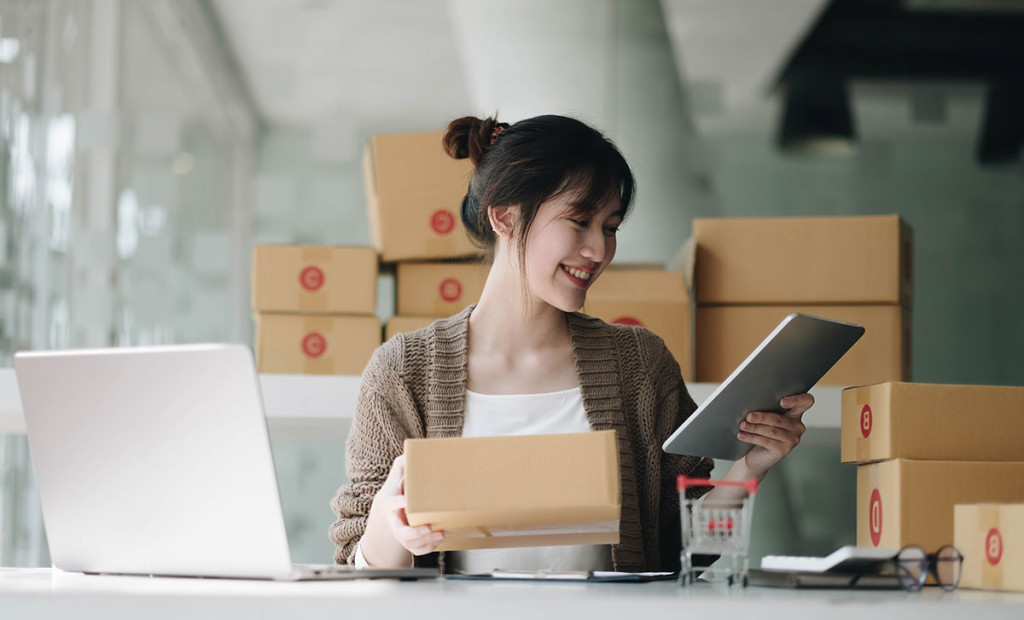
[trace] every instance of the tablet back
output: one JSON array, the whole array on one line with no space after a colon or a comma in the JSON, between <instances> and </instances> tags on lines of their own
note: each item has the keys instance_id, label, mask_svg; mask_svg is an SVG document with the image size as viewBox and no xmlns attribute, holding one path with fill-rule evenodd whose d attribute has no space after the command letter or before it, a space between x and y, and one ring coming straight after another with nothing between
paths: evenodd
<instances>
[{"instance_id":1,"label":"tablet back","mask_svg":"<svg viewBox=\"0 0 1024 620\"><path fill-rule=\"evenodd\" d=\"M740 423L750 411L782 412L779 402L783 397L807 392L848 351L864 332L863 326L795 313L786 317L773 331L692 415L664 442L663 449L669 453L735 460L744 456L753 446L736 438Z\"/></svg>"}]
</instances>

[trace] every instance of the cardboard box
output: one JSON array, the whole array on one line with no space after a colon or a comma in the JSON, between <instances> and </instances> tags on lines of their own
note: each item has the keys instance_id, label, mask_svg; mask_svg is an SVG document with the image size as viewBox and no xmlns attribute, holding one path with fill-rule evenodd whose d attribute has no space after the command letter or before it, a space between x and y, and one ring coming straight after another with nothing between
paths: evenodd
<instances>
[{"instance_id":1,"label":"cardboard box","mask_svg":"<svg viewBox=\"0 0 1024 620\"><path fill-rule=\"evenodd\" d=\"M411 525L429 524L433 529L445 531L445 539L438 550L445 550L587 544L615 544L619 541L620 497L617 441L614 430L571 434L406 440L405 447L406 461L405 484L407 518Z\"/></svg>"},{"instance_id":2,"label":"cardboard box","mask_svg":"<svg viewBox=\"0 0 1024 620\"><path fill-rule=\"evenodd\" d=\"M610 323L644 326L662 338L680 366L684 380L692 381L694 377L692 304L682 274L673 271L632 269L605 270L590 288L582 311Z\"/></svg>"},{"instance_id":3,"label":"cardboard box","mask_svg":"<svg viewBox=\"0 0 1024 620\"><path fill-rule=\"evenodd\" d=\"M694 219L693 230L698 244L696 266L696 299L698 304L824 304L900 304L910 307L912 290L912 231L897 215L882 216L789 218L715 219Z\"/></svg>"},{"instance_id":4,"label":"cardboard box","mask_svg":"<svg viewBox=\"0 0 1024 620\"><path fill-rule=\"evenodd\" d=\"M375 136L369 140L364 156L364 171L371 235L382 260L389 262L412 259L432 259L478 255L479 251L469 240L460 219L460 210L473 169L470 159L456 160L444 152L442 145L443 131Z\"/></svg>"},{"instance_id":5,"label":"cardboard box","mask_svg":"<svg viewBox=\"0 0 1024 620\"><path fill-rule=\"evenodd\" d=\"M1024 461L1024 387L945 385L890 382L849 388L842 392L842 426L841 457L843 462L865 462L898 458L928 460L991 461Z\"/></svg>"},{"instance_id":6,"label":"cardboard box","mask_svg":"<svg viewBox=\"0 0 1024 620\"><path fill-rule=\"evenodd\" d=\"M914 543L931 552L946 544L952 544L954 537L954 505L965 503L994 502L1024 502L1024 463L963 462L953 461L924 461L898 459L857 466L857 545L862 546L899 548Z\"/></svg>"},{"instance_id":7,"label":"cardboard box","mask_svg":"<svg viewBox=\"0 0 1024 620\"><path fill-rule=\"evenodd\" d=\"M696 380L700 382L723 382L789 313L798 312L863 325L866 331L861 338L817 384L848 386L910 379L910 320L907 312L898 305L874 306L722 306L698 307L696 314Z\"/></svg>"},{"instance_id":8,"label":"cardboard box","mask_svg":"<svg viewBox=\"0 0 1024 620\"><path fill-rule=\"evenodd\" d=\"M427 326L440 317L401 316L396 315L391 317L387 322L385 328L385 341L389 340L398 333L404 333L417 330Z\"/></svg>"},{"instance_id":9,"label":"cardboard box","mask_svg":"<svg viewBox=\"0 0 1024 620\"><path fill-rule=\"evenodd\" d=\"M252 275L252 309L258 312L288 312L334 314L373 314L375 310L378 262L374 248L289 245L256 245L253 252Z\"/></svg>"},{"instance_id":10,"label":"cardboard box","mask_svg":"<svg viewBox=\"0 0 1024 620\"><path fill-rule=\"evenodd\" d=\"M489 264L475 263L400 263L397 267L397 311L398 315L419 316L449 316L463 310L466 306L479 301L490 268Z\"/></svg>"},{"instance_id":11,"label":"cardboard box","mask_svg":"<svg viewBox=\"0 0 1024 620\"><path fill-rule=\"evenodd\" d=\"M259 373L307 374L333 374L360 375L377 347L381 344L381 323L377 317L332 315L310 315L261 313L256 316L256 354Z\"/></svg>"},{"instance_id":12,"label":"cardboard box","mask_svg":"<svg viewBox=\"0 0 1024 620\"><path fill-rule=\"evenodd\" d=\"M1024 591L1024 503L1011 504L958 504L954 510L954 545L964 557L959 587L967 588L1012 591Z\"/></svg>"}]
</instances>

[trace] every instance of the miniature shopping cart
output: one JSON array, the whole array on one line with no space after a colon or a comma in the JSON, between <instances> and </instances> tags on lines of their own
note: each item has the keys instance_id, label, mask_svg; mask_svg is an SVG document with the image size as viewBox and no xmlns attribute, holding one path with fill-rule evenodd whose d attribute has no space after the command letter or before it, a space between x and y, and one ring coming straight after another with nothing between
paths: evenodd
<instances>
[{"instance_id":1,"label":"miniature shopping cart","mask_svg":"<svg viewBox=\"0 0 1024 620\"><path fill-rule=\"evenodd\" d=\"M677 487L680 495L682 540L680 583L684 585L691 584L700 575L713 582L720 581L732 585L746 586L749 563L748 551L754 500L758 485L756 480L740 482L691 478L679 475ZM720 499L704 496L692 499L687 497L688 488L709 487L737 487L742 497Z\"/></svg>"}]
</instances>

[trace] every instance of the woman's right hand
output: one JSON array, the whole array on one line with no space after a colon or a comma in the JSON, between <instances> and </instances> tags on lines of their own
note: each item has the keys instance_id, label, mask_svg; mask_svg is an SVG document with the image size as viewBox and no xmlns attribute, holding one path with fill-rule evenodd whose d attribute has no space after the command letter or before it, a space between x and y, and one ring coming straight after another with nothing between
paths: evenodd
<instances>
[{"instance_id":1,"label":"woman's right hand","mask_svg":"<svg viewBox=\"0 0 1024 620\"><path fill-rule=\"evenodd\" d=\"M405 454L396 457L387 478L375 497L370 512L367 533L361 542L362 553L371 566L382 566L394 563L387 558L396 558L403 554L398 547L414 555L423 555L433 552L444 539L444 532L434 531L428 525L409 526L406 515L406 498L404 492ZM381 530L386 528L390 532L393 549L377 549L377 543L384 544ZM370 537L371 529L375 535ZM370 543L369 550L366 543Z\"/></svg>"}]
</instances>

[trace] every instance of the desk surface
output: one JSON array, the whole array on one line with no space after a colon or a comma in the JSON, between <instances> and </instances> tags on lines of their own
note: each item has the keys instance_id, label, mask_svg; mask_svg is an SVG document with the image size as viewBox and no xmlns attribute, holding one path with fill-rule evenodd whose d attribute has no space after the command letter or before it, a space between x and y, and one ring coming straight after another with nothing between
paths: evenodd
<instances>
[{"instance_id":1,"label":"desk surface","mask_svg":"<svg viewBox=\"0 0 1024 620\"><path fill-rule=\"evenodd\" d=\"M0 569L0 615L4 620L26 618L134 619L251 617L302 620L317 618L405 618L409 620L468 618L633 618L669 618L678 614L708 620L718 620L784 617L788 620L861 620L870 614L872 620L927 618L937 620L978 620L990 618L1024 619L1024 594L960 590L951 593L929 588L920 593L886 591L796 590L753 588L741 589L705 584L682 588L675 582L633 583L572 583L480 582L435 580L416 582L368 581L279 583L274 582L77 575L44 569Z\"/></svg>"}]
</instances>

